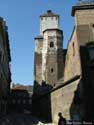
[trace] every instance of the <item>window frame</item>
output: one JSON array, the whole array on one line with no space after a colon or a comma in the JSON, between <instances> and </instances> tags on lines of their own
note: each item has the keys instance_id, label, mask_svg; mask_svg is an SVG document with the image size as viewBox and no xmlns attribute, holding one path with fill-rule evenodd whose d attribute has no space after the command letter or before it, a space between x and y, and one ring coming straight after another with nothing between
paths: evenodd
<instances>
[{"instance_id":1,"label":"window frame","mask_svg":"<svg viewBox=\"0 0 94 125\"><path fill-rule=\"evenodd\" d=\"M54 42L52 40L50 43L50 48L53 48L54 46Z\"/></svg>"}]
</instances>

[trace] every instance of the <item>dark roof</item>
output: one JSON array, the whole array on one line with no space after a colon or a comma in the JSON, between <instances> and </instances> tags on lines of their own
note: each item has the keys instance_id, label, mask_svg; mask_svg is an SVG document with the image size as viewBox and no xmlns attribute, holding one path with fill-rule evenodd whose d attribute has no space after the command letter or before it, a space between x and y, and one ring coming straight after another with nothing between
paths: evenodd
<instances>
[{"instance_id":1,"label":"dark roof","mask_svg":"<svg viewBox=\"0 0 94 125\"><path fill-rule=\"evenodd\" d=\"M13 90L17 90L18 91L19 90L31 92L33 91L33 86L29 85L16 84L14 84L14 86L10 89Z\"/></svg>"},{"instance_id":2,"label":"dark roof","mask_svg":"<svg viewBox=\"0 0 94 125\"><path fill-rule=\"evenodd\" d=\"M75 12L75 10L81 10L90 9L94 9L94 0L83 0L81 1L74 6L72 7L72 11L71 15L74 16Z\"/></svg>"},{"instance_id":3,"label":"dark roof","mask_svg":"<svg viewBox=\"0 0 94 125\"><path fill-rule=\"evenodd\" d=\"M40 35L36 37L34 38L36 39L43 39L43 37L44 36Z\"/></svg>"},{"instance_id":4,"label":"dark roof","mask_svg":"<svg viewBox=\"0 0 94 125\"><path fill-rule=\"evenodd\" d=\"M57 28L52 28L54 29L47 29L43 31L43 33L47 31L51 31L56 30L62 33L63 33L63 31Z\"/></svg>"},{"instance_id":5,"label":"dark roof","mask_svg":"<svg viewBox=\"0 0 94 125\"><path fill-rule=\"evenodd\" d=\"M42 17L55 17L53 16L58 17L59 17L59 15L54 13L50 10L48 10L47 13L46 13L42 15L39 16Z\"/></svg>"},{"instance_id":6,"label":"dark roof","mask_svg":"<svg viewBox=\"0 0 94 125\"><path fill-rule=\"evenodd\" d=\"M3 19L4 18L0 17L0 21L3 21Z\"/></svg>"}]
</instances>

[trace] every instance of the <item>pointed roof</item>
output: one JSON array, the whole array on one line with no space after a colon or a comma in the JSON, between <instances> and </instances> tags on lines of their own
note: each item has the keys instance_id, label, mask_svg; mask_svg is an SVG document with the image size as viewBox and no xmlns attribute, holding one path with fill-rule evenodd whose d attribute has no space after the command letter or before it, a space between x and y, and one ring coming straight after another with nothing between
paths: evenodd
<instances>
[{"instance_id":1,"label":"pointed roof","mask_svg":"<svg viewBox=\"0 0 94 125\"><path fill-rule=\"evenodd\" d=\"M94 9L94 0L83 0L81 1L74 6L72 7L72 11L71 15L74 16L76 10L81 10L90 9Z\"/></svg>"},{"instance_id":2,"label":"pointed roof","mask_svg":"<svg viewBox=\"0 0 94 125\"><path fill-rule=\"evenodd\" d=\"M52 12L52 10L47 10L47 13L45 13L42 15L39 16L42 17L55 17L53 16L58 17L59 17L59 15Z\"/></svg>"}]
</instances>

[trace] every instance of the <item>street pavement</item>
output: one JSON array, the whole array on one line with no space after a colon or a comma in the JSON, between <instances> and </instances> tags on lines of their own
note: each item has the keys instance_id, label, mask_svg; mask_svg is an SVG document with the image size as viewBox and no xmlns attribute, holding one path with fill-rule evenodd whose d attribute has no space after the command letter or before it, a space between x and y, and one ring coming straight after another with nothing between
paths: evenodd
<instances>
[{"instance_id":1,"label":"street pavement","mask_svg":"<svg viewBox=\"0 0 94 125\"><path fill-rule=\"evenodd\" d=\"M6 116L1 119L0 120L0 125L46 125L40 121L36 118L33 117L29 114L20 114L16 113L14 114L10 114ZM53 125L51 124L49 124L49 125ZM48 125L48 124L47 124L47 125Z\"/></svg>"}]
</instances>

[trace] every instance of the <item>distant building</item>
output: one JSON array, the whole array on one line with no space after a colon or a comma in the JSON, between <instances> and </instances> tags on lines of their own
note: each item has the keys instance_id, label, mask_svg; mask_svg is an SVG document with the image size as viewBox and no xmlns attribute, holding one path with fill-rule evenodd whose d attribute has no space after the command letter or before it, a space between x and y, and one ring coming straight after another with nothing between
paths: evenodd
<instances>
[{"instance_id":1,"label":"distant building","mask_svg":"<svg viewBox=\"0 0 94 125\"><path fill-rule=\"evenodd\" d=\"M9 40L8 35L8 27L6 26L6 22L4 21L2 17L0 17L0 117L2 114L6 114L7 106L7 102L10 90L11 74L10 67L10 63L11 59L10 52Z\"/></svg>"},{"instance_id":2,"label":"distant building","mask_svg":"<svg viewBox=\"0 0 94 125\"><path fill-rule=\"evenodd\" d=\"M17 84L12 83L11 90L26 90L30 95L31 96L32 96L33 90L33 86L29 85Z\"/></svg>"},{"instance_id":3,"label":"distant building","mask_svg":"<svg viewBox=\"0 0 94 125\"><path fill-rule=\"evenodd\" d=\"M11 88L10 97L9 108L9 112L12 112L10 111L15 112L15 111L18 112L24 112L24 114L26 110L27 110L31 111L32 105L32 92L33 94L32 90L33 90L32 86L27 85L29 86L18 84L13 84L13 87Z\"/></svg>"}]
</instances>

